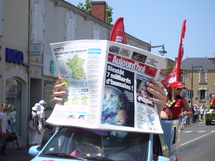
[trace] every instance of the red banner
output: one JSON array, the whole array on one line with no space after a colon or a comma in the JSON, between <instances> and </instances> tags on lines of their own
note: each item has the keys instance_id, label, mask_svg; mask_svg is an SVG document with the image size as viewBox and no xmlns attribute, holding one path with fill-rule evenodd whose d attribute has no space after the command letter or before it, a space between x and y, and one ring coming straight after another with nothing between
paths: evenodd
<instances>
[{"instance_id":1,"label":"red banner","mask_svg":"<svg viewBox=\"0 0 215 161\"><path fill-rule=\"evenodd\" d=\"M186 29L186 20L184 20L182 26L181 35L179 47L178 52L178 56L175 68L172 70L166 78L161 81L161 82L165 87L170 83L177 81L180 81L180 71L181 61L184 54L184 45L183 45Z\"/></svg>"},{"instance_id":2,"label":"red banner","mask_svg":"<svg viewBox=\"0 0 215 161\"><path fill-rule=\"evenodd\" d=\"M123 17L119 17L121 18L118 18L112 28L112 30L110 36L110 41L118 42L120 43L127 44L127 43L124 27L124 21L123 23L124 18Z\"/></svg>"}]
</instances>

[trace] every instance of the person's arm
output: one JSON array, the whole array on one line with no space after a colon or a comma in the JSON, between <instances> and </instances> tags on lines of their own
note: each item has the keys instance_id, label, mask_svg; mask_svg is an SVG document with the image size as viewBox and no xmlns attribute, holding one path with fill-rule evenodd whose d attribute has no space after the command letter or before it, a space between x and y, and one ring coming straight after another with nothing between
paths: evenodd
<instances>
[{"instance_id":1,"label":"person's arm","mask_svg":"<svg viewBox=\"0 0 215 161\"><path fill-rule=\"evenodd\" d=\"M165 107L166 101L166 96L165 92L160 86L154 79L151 79L151 83L147 82L147 86L148 86L147 90L155 97L152 98L151 96L150 100L156 104L157 104L158 108L159 119L160 118L161 120L162 116L163 108Z\"/></svg>"},{"instance_id":2,"label":"person's arm","mask_svg":"<svg viewBox=\"0 0 215 161\"><path fill-rule=\"evenodd\" d=\"M184 98L183 97L183 101L182 104L183 102L183 107L185 111L183 112L181 112L180 116L188 115L189 116L193 116L193 113L189 107L187 100Z\"/></svg>"},{"instance_id":3,"label":"person's arm","mask_svg":"<svg viewBox=\"0 0 215 161\"><path fill-rule=\"evenodd\" d=\"M46 131L44 118L40 118L41 123L42 125L42 127L44 131L45 133Z\"/></svg>"}]
</instances>

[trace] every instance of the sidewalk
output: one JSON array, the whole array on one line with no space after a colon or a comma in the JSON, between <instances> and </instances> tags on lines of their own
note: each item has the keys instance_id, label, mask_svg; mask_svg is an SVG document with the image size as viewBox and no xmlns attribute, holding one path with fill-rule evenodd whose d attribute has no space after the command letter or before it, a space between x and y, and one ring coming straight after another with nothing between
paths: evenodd
<instances>
[{"instance_id":1,"label":"sidewalk","mask_svg":"<svg viewBox=\"0 0 215 161\"><path fill-rule=\"evenodd\" d=\"M4 161L30 161L33 157L28 154L28 149L30 148L26 147L24 148L23 148L20 150L14 149L16 150L12 149L8 149L6 150L7 156L0 156L0 157L4 159Z\"/></svg>"}]
</instances>

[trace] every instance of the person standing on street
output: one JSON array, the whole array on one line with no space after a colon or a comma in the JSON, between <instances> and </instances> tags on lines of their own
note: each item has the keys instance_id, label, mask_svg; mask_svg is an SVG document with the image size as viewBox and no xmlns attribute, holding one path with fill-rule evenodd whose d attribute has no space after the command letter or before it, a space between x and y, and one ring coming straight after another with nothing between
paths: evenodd
<instances>
[{"instance_id":1,"label":"person standing on street","mask_svg":"<svg viewBox=\"0 0 215 161\"><path fill-rule=\"evenodd\" d=\"M195 104L192 109L193 113L193 123L197 123L198 116L198 112L197 105Z\"/></svg>"},{"instance_id":2,"label":"person standing on street","mask_svg":"<svg viewBox=\"0 0 215 161\"><path fill-rule=\"evenodd\" d=\"M41 107L39 103L36 103L32 108L32 112L30 114L28 119L29 119L28 125L29 131L29 147L30 147L34 145L38 145L39 143L38 139L38 135L42 135L41 134L38 127L38 122L39 120L38 111L42 110L41 109ZM32 122L29 121L32 120ZM32 129L36 128L35 129L35 130ZM34 124L32 125L29 124Z\"/></svg>"},{"instance_id":3,"label":"person standing on street","mask_svg":"<svg viewBox=\"0 0 215 161\"><path fill-rule=\"evenodd\" d=\"M41 110L43 110L44 111L46 103L44 100L40 100L39 103L41 106Z\"/></svg>"},{"instance_id":4,"label":"person standing on street","mask_svg":"<svg viewBox=\"0 0 215 161\"><path fill-rule=\"evenodd\" d=\"M45 120L45 114L44 110L46 103L44 100L42 100L38 103L40 104L40 109L42 110L38 111L39 120L38 123L38 127L41 134L39 135L38 136L39 145L43 144L42 143L43 136L45 131L46 133Z\"/></svg>"},{"instance_id":5,"label":"person standing on street","mask_svg":"<svg viewBox=\"0 0 215 161\"><path fill-rule=\"evenodd\" d=\"M205 108L203 104L200 109L200 117L202 122L204 120L203 115L204 117Z\"/></svg>"},{"instance_id":6,"label":"person standing on street","mask_svg":"<svg viewBox=\"0 0 215 161\"><path fill-rule=\"evenodd\" d=\"M1 155L6 155L5 150L6 150L5 146L6 148L6 141L7 133L6 135L7 123L7 118L8 104L6 103L4 103L3 102L2 107L0 114L0 143ZM0 159L1 161L1 157Z\"/></svg>"},{"instance_id":7,"label":"person standing on street","mask_svg":"<svg viewBox=\"0 0 215 161\"><path fill-rule=\"evenodd\" d=\"M13 132L10 125L11 125L11 121L9 120L8 119L7 133L7 142L12 142L13 144L13 149L15 149L15 143L16 145L18 150L21 150L21 148L20 148L18 139L19 139L17 135L15 135L17 134Z\"/></svg>"}]
</instances>

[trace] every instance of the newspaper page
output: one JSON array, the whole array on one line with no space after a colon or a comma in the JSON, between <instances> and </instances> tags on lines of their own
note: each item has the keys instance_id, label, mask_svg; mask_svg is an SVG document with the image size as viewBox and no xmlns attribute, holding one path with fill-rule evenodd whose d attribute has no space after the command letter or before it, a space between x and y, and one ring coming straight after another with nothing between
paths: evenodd
<instances>
[{"instance_id":1,"label":"newspaper page","mask_svg":"<svg viewBox=\"0 0 215 161\"><path fill-rule=\"evenodd\" d=\"M150 78L157 80L161 68L164 61L164 58L160 56L138 48L123 44L105 40L79 40L75 41L71 41L51 44L52 53L60 76L66 84L66 95L62 104L58 103L55 107L47 122L52 124L73 126L77 126L81 127L111 130L132 131L154 133L163 133L157 112L156 105L151 102L149 98L152 97L146 89L147 87L146 82L150 82Z\"/></svg>"},{"instance_id":2,"label":"newspaper page","mask_svg":"<svg viewBox=\"0 0 215 161\"><path fill-rule=\"evenodd\" d=\"M99 117L101 110L100 111L102 97L101 93L103 84L104 67L106 54L106 41L90 41L84 40L86 41L76 41L66 42L51 44L51 48L58 72L63 81L66 85L64 90L66 91L66 95L63 99L63 103L61 105L60 103L56 104L54 110L51 115L46 122L53 124L58 125L63 125L85 127L97 128L99 125Z\"/></svg>"}]
</instances>

